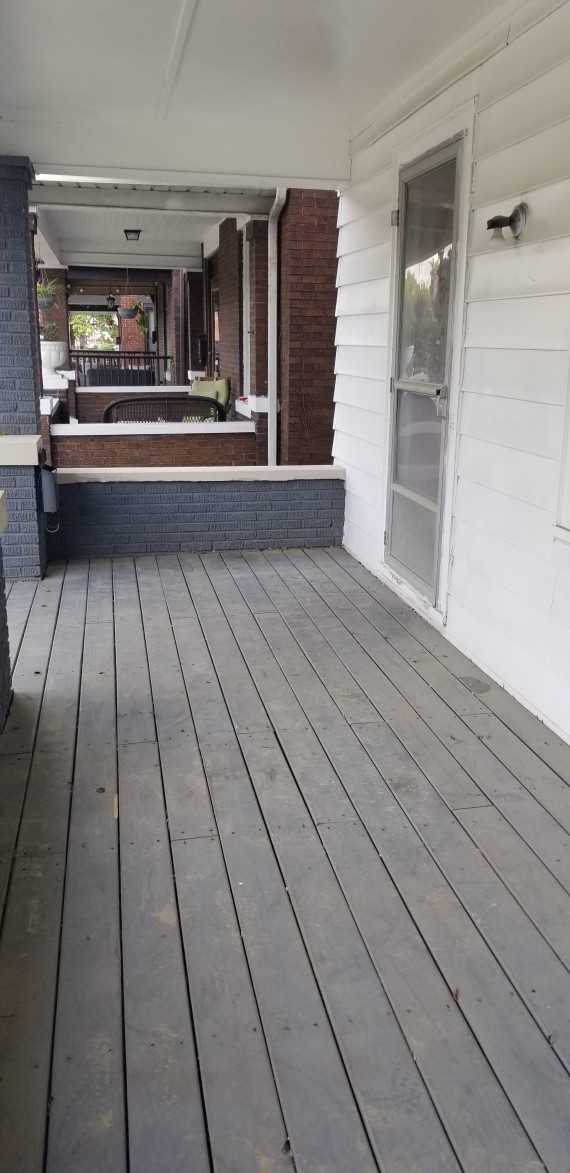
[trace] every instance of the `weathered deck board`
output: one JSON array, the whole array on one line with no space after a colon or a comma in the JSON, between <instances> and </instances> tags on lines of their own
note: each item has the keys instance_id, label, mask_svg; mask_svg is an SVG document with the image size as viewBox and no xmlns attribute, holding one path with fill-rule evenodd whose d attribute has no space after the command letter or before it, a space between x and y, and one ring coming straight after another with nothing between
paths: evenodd
<instances>
[{"instance_id":1,"label":"weathered deck board","mask_svg":"<svg viewBox=\"0 0 570 1173\"><path fill-rule=\"evenodd\" d=\"M29 707L30 728L11 729L8 736L31 740L37 720L37 734L17 842L0 945L0 1129L3 1170L9 1173L42 1167L45 1143L53 1029L57 984L61 911L64 885L68 811L71 790L87 584L86 568L78 564L66 572L62 595L66 610L60 612L54 633L51 629L57 610L50 607L50 660L45 665L45 683L41 713L38 702ZM34 662L32 649L26 650L26 644L38 631L48 639L43 619L38 627L30 618L19 663Z\"/></svg>"},{"instance_id":2,"label":"weathered deck board","mask_svg":"<svg viewBox=\"0 0 570 1173\"><path fill-rule=\"evenodd\" d=\"M73 795L71 814L53 1062L46 1173L71 1173L79 1167L86 1173L96 1173L105 1168L124 1173L128 1165L124 1103L118 842L115 806L117 783L114 647L112 624L93 621L86 623ZM99 577L90 576L87 615L93 617L95 601L98 609Z\"/></svg>"},{"instance_id":3,"label":"weathered deck board","mask_svg":"<svg viewBox=\"0 0 570 1173\"><path fill-rule=\"evenodd\" d=\"M569 1173L570 1027L570 750L343 551L289 551L105 559L53 569L43 584L16 584L11 593L17 699L0 744L0 898L8 891L0 949L0 1173L164 1173L288 1173L513 1173Z\"/></svg>"},{"instance_id":4,"label":"weathered deck board","mask_svg":"<svg viewBox=\"0 0 570 1173\"><path fill-rule=\"evenodd\" d=\"M34 599L38 584L36 580L30 581L23 580L7 584L7 588L11 588L7 594L7 613L10 641L10 651L12 670L16 663L31 607Z\"/></svg>"},{"instance_id":5,"label":"weathered deck board","mask_svg":"<svg viewBox=\"0 0 570 1173\"><path fill-rule=\"evenodd\" d=\"M163 1173L165 1152L168 1156L169 1173L184 1173L190 1167L198 1173L207 1173L209 1159L193 1028L188 996L147 658L135 567L131 559L118 561L114 569L114 601L117 689L118 755L118 804L120 844L125 1060L130 1167L150 1173Z\"/></svg>"}]
</instances>

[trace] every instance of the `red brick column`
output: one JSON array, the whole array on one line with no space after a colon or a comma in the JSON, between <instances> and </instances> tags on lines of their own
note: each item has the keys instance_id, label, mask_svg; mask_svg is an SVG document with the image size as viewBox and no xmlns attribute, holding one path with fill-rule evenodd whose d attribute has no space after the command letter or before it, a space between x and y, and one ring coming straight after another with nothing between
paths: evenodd
<instances>
[{"instance_id":1,"label":"red brick column","mask_svg":"<svg viewBox=\"0 0 570 1173\"><path fill-rule=\"evenodd\" d=\"M280 325L279 348L280 417L279 459L281 463L332 463L335 332L337 217L338 200L334 192L291 189L280 222Z\"/></svg>"},{"instance_id":2,"label":"red brick column","mask_svg":"<svg viewBox=\"0 0 570 1173\"><path fill-rule=\"evenodd\" d=\"M220 224L219 237L218 267L219 301L220 358L220 377L231 379L231 403L242 393L242 304L241 239L235 219L227 219Z\"/></svg>"},{"instance_id":3,"label":"red brick column","mask_svg":"<svg viewBox=\"0 0 570 1173\"><path fill-rule=\"evenodd\" d=\"M267 361L268 331L268 227L266 221L252 220L246 225L246 245L249 249L250 307L250 353L251 357L250 394L267 395L268 366Z\"/></svg>"},{"instance_id":4,"label":"red brick column","mask_svg":"<svg viewBox=\"0 0 570 1173\"><path fill-rule=\"evenodd\" d=\"M132 319L120 318L120 327L121 349L134 352L144 352L147 348L146 336L138 327L138 314L136 319ZM123 295L118 299L120 307L130 308L136 303L140 301L139 295Z\"/></svg>"},{"instance_id":5,"label":"red brick column","mask_svg":"<svg viewBox=\"0 0 570 1173\"><path fill-rule=\"evenodd\" d=\"M187 274L189 305L189 363L190 369L199 370L203 368L203 364L200 363L198 349L198 338L206 332L204 317L204 299L203 276L202 272L190 272Z\"/></svg>"}]
</instances>

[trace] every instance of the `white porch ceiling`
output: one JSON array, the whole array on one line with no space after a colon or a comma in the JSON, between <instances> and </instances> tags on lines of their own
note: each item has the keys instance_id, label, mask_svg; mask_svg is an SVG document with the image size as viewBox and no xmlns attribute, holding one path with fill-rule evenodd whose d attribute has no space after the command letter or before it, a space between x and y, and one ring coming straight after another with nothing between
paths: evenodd
<instances>
[{"instance_id":1,"label":"white porch ceiling","mask_svg":"<svg viewBox=\"0 0 570 1173\"><path fill-rule=\"evenodd\" d=\"M0 21L0 153L30 156L37 170L151 183L250 187L287 186L342 186L349 178L349 129L472 30L482 21L499 20L521 5L514 0L404 0L212 0L98 0L97 4L73 3L68 0L5 0Z\"/></svg>"},{"instance_id":2,"label":"white porch ceiling","mask_svg":"<svg viewBox=\"0 0 570 1173\"><path fill-rule=\"evenodd\" d=\"M48 268L52 265L110 265L140 267L201 269L201 242L213 224L218 224L223 217L219 214L194 213L184 211L127 209L90 206L43 206L38 203L39 215L37 249ZM127 242L124 232L126 228L140 229L141 235L137 242Z\"/></svg>"}]
</instances>

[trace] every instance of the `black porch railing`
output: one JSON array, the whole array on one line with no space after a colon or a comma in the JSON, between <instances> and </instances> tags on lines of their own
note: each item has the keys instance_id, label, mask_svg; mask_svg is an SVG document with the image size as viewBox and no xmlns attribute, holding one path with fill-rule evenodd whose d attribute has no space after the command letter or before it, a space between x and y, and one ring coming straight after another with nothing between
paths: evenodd
<instances>
[{"instance_id":1,"label":"black porch railing","mask_svg":"<svg viewBox=\"0 0 570 1173\"><path fill-rule=\"evenodd\" d=\"M76 375L76 386L82 387L121 386L158 386L168 384L167 373L171 368L171 357L150 352L78 350L73 348L70 352L70 364Z\"/></svg>"}]
</instances>

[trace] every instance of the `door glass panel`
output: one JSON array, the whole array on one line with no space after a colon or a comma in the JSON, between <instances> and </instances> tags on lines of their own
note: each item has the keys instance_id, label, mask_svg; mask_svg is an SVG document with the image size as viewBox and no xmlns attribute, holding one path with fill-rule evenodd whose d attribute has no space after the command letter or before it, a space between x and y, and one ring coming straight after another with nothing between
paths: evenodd
<instances>
[{"instance_id":1,"label":"door glass panel","mask_svg":"<svg viewBox=\"0 0 570 1173\"><path fill-rule=\"evenodd\" d=\"M429 586L434 586L434 562L437 533L437 513L398 492L394 492L392 503L392 537L391 554L402 566L407 568L416 577Z\"/></svg>"},{"instance_id":2,"label":"door glass panel","mask_svg":"<svg viewBox=\"0 0 570 1173\"><path fill-rule=\"evenodd\" d=\"M440 461L443 422L437 415L437 400L430 396L401 390L398 394L398 416L396 432L395 469L394 481L436 502L438 498Z\"/></svg>"},{"instance_id":3,"label":"door glass panel","mask_svg":"<svg viewBox=\"0 0 570 1173\"><path fill-rule=\"evenodd\" d=\"M456 158L410 181L406 186L403 261L403 284L400 337L399 378L437 384L445 382L454 217Z\"/></svg>"}]
</instances>

